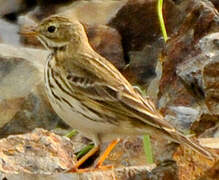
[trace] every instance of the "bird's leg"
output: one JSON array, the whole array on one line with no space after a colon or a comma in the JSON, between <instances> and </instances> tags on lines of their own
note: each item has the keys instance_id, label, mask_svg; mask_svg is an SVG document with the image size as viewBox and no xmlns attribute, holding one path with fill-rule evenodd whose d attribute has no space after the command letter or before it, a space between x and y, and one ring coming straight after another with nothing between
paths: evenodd
<instances>
[{"instance_id":1,"label":"bird's leg","mask_svg":"<svg viewBox=\"0 0 219 180\"><path fill-rule=\"evenodd\" d=\"M70 172L83 172L87 170L79 169L78 169L85 161L93 155L99 150L99 146L96 146L94 147L86 154L84 156L78 160L74 167L67 171Z\"/></svg>"},{"instance_id":2,"label":"bird's leg","mask_svg":"<svg viewBox=\"0 0 219 180\"><path fill-rule=\"evenodd\" d=\"M80 159L79 160L74 167L67 171L70 172L75 172L80 173L87 172L99 169L103 170L112 169L113 167L111 165L107 166L102 166L102 164L109 154L120 140L121 139L117 139L115 140L114 140L108 145L106 149L103 153L98 160L98 161L94 167L95 168L90 168L78 169L87 159L93 155L99 150L99 146L96 146L93 148L85 155Z\"/></svg>"},{"instance_id":3,"label":"bird's leg","mask_svg":"<svg viewBox=\"0 0 219 180\"><path fill-rule=\"evenodd\" d=\"M102 166L102 164L109 154L120 140L121 139L118 139L114 140L108 145L106 149L100 157L96 165L95 164L95 168L102 169L108 169L109 167L112 168L112 166Z\"/></svg>"}]
</instances>

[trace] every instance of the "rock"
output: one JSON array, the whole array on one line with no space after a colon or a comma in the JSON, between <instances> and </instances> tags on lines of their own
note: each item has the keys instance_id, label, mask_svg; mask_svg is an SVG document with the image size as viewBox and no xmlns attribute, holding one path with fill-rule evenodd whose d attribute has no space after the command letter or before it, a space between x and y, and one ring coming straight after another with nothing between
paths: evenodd
<instances>
[{"instance_id":1,"label":"rock","mask_svg":"<svg viewBox=\"0 0 219 180\"><path fill-rule=\"evenodd\" d=\"M23 8L24 10L24 5L25 7L24 2L26 0L11 0L7 1L1 1L0 4L0 15L1 17L5 15L17 12L22 10Z\"/></svg>"},{"instance_id":2,"label":"rock","mask_svg":"<svg viewBox=\"0 0 219 180\"><path fill-rule=\"evenodd\" d=\"M57 13L68 17L71 19L77 19L81 21L83 23L93 25L99 24L106 25L112 18L116 16L117 12L126 4L127 0L113 1L99 0L101 1L92 0L90 1L77 1L72 3L72 4L65 7L61 7L57 9ZM87 12L85 13L80 13L82 12Z\"/></svg>"},{"instance_id":3,"label":"rock","mask_svg":"<svg viewBox=\"0 0 219 180\"><path fill-rule=\"evenodd\" d=\"M31 11L31 14L34 14L36 18L42 19L42 18L57 12L57 9L61 7L65 6L77 0L58 0L52 1L48 0L48 1L39 0L35 1L21 0L10 0L6 1L0 1L0 16L3 17L3 16L7 19L12 21L16 21L19 14L25 13Z\"/></svg>"},{"instance_id":4,"label":"rock","mask_svg":"<svg viewBox=\"0 0 219 180\"><path fill-rule=\"evenodd\" d=\"M198 55L188 59L182 63L180 63L177 67L176 73L189 87L193 88L192 90L198 98L204 99L205 103L200 108L199 112L204 112L213 115L218 115L218 110L219 112L218 106L219 102L218 101L219 94L218 87L219 87L218 80L219 74L218 70L219 66L219 47L216 42L219 41L219 33L213 33L203 37L196 46L202 51Z\"/></svg>"},{"instance_id":5,"label":"rock","mask_svg":"<svg viewBox=\"0 0 219 180\"><path fill-rule=\"evenodd\" d=\"M69 180L75 179L73 180L88 180L86 179L93 180L102 180L100 179L109 180L114 180L115 178L119 180L129 179L136 180L140 179L150 180L149 178L145 179L145 176L149 174L153 166L143 166L141 167L136 167L120 168L111 170L101 171L94 171L82 173L58 173L50 175L46 174L31 174L27 173L11 174L2 174L0 177L2 179L6 178L8 180L33 180L37 178L37 179L44 180L58 180L62 179ZM155 175L155 177L160 177L156 175ZM166 176L165 175L163 180L164 180Z\"/></svg>"},{"instance_id":6,"label":"rock","mask_svg":"<svg viewBox=\"0 0 219 180\"><path fill-rule=\"evenodd\" d=\"M159 101L159 105L167 120L171 116L171 122L176 125L180 129L187 132L191 127L189 128L188 124L192 125L195 122L200 121L206 117L206 115L211 119L215 119L215 123L219 118L214 116L217 108L217 100L215 99L213 104L212 97L215 96L217 84L216 77L217 71L214 69L213 78L208 78L214 85L211 87L206 88L205 84L207 76L212 76L204 70L208 63L212 62L215 66L213 58L217 58L217 53L218 49L214 44L215 35L209 35L219 28L217 24L218 16L210 2L191 1L187 18L184 21L177 34L171 37L167 44L166 48L163 52L163 70L160 82ZM186 108L190 108L191 112L197 112L188 118L189 122L181 121L179 124L179 115L183 118L187 115L188 111L184 111L185 114L182 116L183 111L180 111L181 115L175 112L175 110L183 107ZM212 102L212 111L209 108L208 102ZM203 126L204 129L210 126ZM209 100L205 98L209 96ZM199 128L198 124L195 128Z\"/></svg>"},{"instance_id":7,"label":"rock","mask_svg":"<svg viewBox=\"0 0 219 180\"><path fill-rule=\"evenodd\" d=\"M165 116L165 119L171 123L174 124L177 129L180 129L184 131L185 132L189 132L187 131L191 128L192 124L193 123L199 120L201 115L200 110L201 109L196 108L196 109L194 108L182 106L169 106L170 113Z\"/></svg>"},{"instance_id":8,"label":"rock","mask_svg":"<svg viewBox=\"0 0 219 180\"><path fill-rule=\"evenodd\" d=\"M215 57L211 58L212 61L205 65L204 69L203 70L203 78L204 84L205 90L204 88L205 94L206 104L208 108L209 112L215 115L219 115L219 103L218 99L219 95L219 88L218 90L219 84L219 70L218 72L219 64L219 52Z\"/></svg>"},{"instance_id":9,"label":"rock","mask_svg":"<svg viewBox=\"0 0 219 180\"><path fill-rule=\"evenodd\" d=\"M210 137L217 138L219 137L219 125L217 124L215 124L211 126L212 127L208 129L203 133L202 133L200 137L202 138L206 138ZM209 122L208 125L209 127Z\"/></svg>"},{"instance_id":10,"label":"rock","mask_svg":"<svg viewBox=\"0 0 219 180\"><path fill-rule=\"evenodd\" d=\"M215 163L207 160L198 154L190 150L180 146L174 156L178 166L172 161L164 161L156 167L154 164L150 165L143 165L123 167L123 166L103 171L95 170L82 173L66 173L65 171L72 167L76 161L75 152L78 141L71 141L65 137L61 137L45 130L37 129L30 133L22 135L12 135L6 138L0 140L0 169L1 173L0 175L1 179L7 178L9 180L13 179L21 180L26 179L31 180L32 178L45 179L96 179L116 179L120 180L127 179L139 179L154 180L152 179L166 180L185 179L185 177L192 177L189 179L194 179L193 177L205 176L208 169L214 169ZM132 159L137 154L140 146L132 146L129 140L121 144L126 145L126 150L132 151ZM203 138L202 144L206 145L209 140ZM119 156L114 156L115 160ZM188 169L192 167L192 169Z\"/></svg>"},{"instance_id":11,"label":"rock","mask_svg":"<svg viewBox=\"0 0 219 180\"><path fill-rule=\"evenodd\" d=\"M151 81L156 75L155 71L157 60L164 45L161 33L157 15L157 0L150 0L152 1L144 0L129 0L118 12L115 17L110 20L109 25L113 27L118 30L122 37L122 42L124 50L125 58L126 63L129 64L126 69L122 72L131 83L136 85L145 86L149 85ZM164 9L165 21L167 28L169 36L176 30L182 20L183 16L181 9L176 6L172 1L166 0L168 1L164 1Z\"/></svg>"},{"instance_id":12,"label":"rock","mask_svg":"<svg viewBox=\"0 0 219 180\"><path fill-rule=\"evenodd\" d=\"M105 165L112 165L116 168L134 166L150 165L147 161L144 150L143 145L143 140L142 136L137 136L139 137L127 137L123 139L121 139L120 143L116 145L116 146L104 162ZM173 160L172 156L176 150L177 144L172 143L172 144L164 139L157 131L154 136L150 137L151 144L152 148L153 158L154 163L159 166L160 164L161 163L165 161L169 161ZM109 143L104 143L101 147L101 152L103 152L107 146L108 144Z\"/></svg>"},{"instance_id":13,"label":"rock","mask_svg":"<svg viewBox=\"0 0 219 180\"><path fill-rule=\"evenodd\" d=\"M125 65L125 64L122 45L121 42L121 37L118 32L114 29L108 26L102 25L98 25L96 26L88 26L87 28L87 32L90 45L94 48L93 49L108 60L119 69L123 69Z\"/></svg>"},{"instance_id":14,"label":"rock","mask_svg":"<svg viewBox=\"0 0 219 180\"><path fill-rule=\"evenodd\" d=\"M217 45L217 51L211 51L211 53L209 57L208 62L205 62L205 64L203 68L203 87L205 94L205 98L206 104L210 113L211 113L214 115L219 115L219 45ZM218 32L216 37L213 37L212 41L219 41L219 34ZM217 39L214 38L218 37L217 38Z\"/></svg>"},{"instance_id":15,"label":"rock","mask_svg":"<svg viewBox=\"0 0 219 180\"><path fill-rule=\"evenodd\" d=\"M107 165L111 165L115 168L119 168L126 167L150 165L147 161L144 150L143 145L143 140L142 136L138 136L136 137L126 137L120 140L120 141L115 147L106 159L103 164L107 166ZM173 160L172 156L176 150L177 145L173 143L171 144L167 141L161 136L157 133L156 132L156 136L150 137L153 155L153 160L155 164L160 165L161 162ZM71 139L75 145L75 152L79 152L84 147L92 142L83 137L79 132L77 135L71 138ZM110 142L106 142L101 144L100 148L100 152L87 161L82 167L90 167L97 163L99 156L104 152L107 147L109 143Z\"/></svg>"},{"instance_id":16,"label":"rock","mask_svg":"<svg viewBox=\"0 0 219 180\"><path fill-rule=\"evenodd\" d=\"M150 83L152 79L156 77L155 67L157 62L154 60L156 60L158 55L158 51L161 50L161 46L164 44L160 40L159 44L158 42L156 42L151 45L146 45L142 50L138 51L130 51L128 55L130 63L129 61L129 63L122 71L123 74L129 81L130 82L135 85L140 85L138 86L144 87L145 90Z\"/></svg>"},{"instance_id":17,"label":"rock","mask_svg":"<svg viewBox=\"0 0 219 180\"><path fill-rule=\"evenodd\" d=\"M210 0L215 6L217 9L218 11L219 9L219 1L215 0Z\"/></svg>"},{"instance_id":18,"label":"rock","mask_svg":"<svg viewBox=\"0 0 219 180\"><path fill-rule=\"evenodd\" d=\"M111 1L99 0L100 1L93 0L89 1L77 0L67 0L63 1L56 0L55 2L53 1L48 1L38 0L37 2L37 6L34 6L35 8L27 13L31 17L38 22L40 21L44 18L49 16L53 14L58 14L69 17L71 19L77 19L81 21L82 23L94 25L97 24L107 24L107 23L127 1L128 0L113 1L109 0ZM82 12L87 12L85 13L80 13Z\"/></svg>"},{"instance_id":19,"label":"rock","mask_svg":"<svg viewBox=\"0 0 219 180\"><path fill-rule=\"evenodd\" d=\"M39 50L26 48L19 48L7 45L1 44L0 47L0 112L1 119L0 128L0 137L5 136L10 134L21 133L27 132L37 127L42 127L46 129L51 129L55 127L60 120L60 119L52 109L48 102L42 82L43 76L43 64L48 56L48 52L43 50Z\"/></svg>"},{"instance_id":20,"label":"rock","mask_svg":"<svg viewBox=\"0 0 219 180\"><path fill-rule=\"evenodd\" d=\"M216 166L214 165L218 164L218 158L214 161L209 160L200 155L201 154L196 153L185 147L180 146L177 150L173 157L176 162L178 169L178 178L181 180L191 179L192 180L196 180L212 171L216 171L219 169L214 167ZM200 139L199 141L203 143L201 144L205 147L209 146L209 142L211 141L215 141L215 139L210 138L208 139ZM218 155L219 152L218 149L216 150L211 150L211 152L217 155ZM217 146L211 146L211 148L217 148Z\"/></svg>"},{"instance_id":21,"label":"rock","mask_svg":"<svg viewBox=\"0 0 219 180\"><path fill-rule=\"evenodd\" d=\"M4 108L0 110L3 111L3 119L7 119L6 123L0 128L0 137L3 137L12 134L24 133L29 132L34 129L37 128L42 128L51 130L52 129L56 128L60 121L62 121L56 114L53 110L48 101L47 96L44 89L44 85L40 84L32 88L31 92L27 95L21 98L17 98L13 99L5 100L9 105L10 102L10 106L6 107L4 105ZM19 106L17 105L19 102Z\"/></svg>"},{"instance_id":22,"label":"rock","mask_svg":"<svg viewBox=\"0 0 219 180\"><path fill-rule=\"evenodd\" d=\"M12 135L5 139L0 139L0 169L1 173L19 173L23 172L37 174L35 173L42 174L50 174L60 172L64 172L62 171L67 170L72 167L73 167L76 161L76 157L73 152L74 152L74 146L68 138L58 136L45 130L37 129L30 133L22 135Z\"/></svg>"},{"instance_id":23,"label":"rock","mask_svg":"<svg viewBox=\"0 0 219 180\"><path fill-rule=\"evenodd\" d=\"M11 121L11 120L15 115L18 111L23 103L23 98L17 98L13 99L1 100L0 105L0 110L1 120L0 127L2 127L7 124L7 123Z\"/></svg>"},{"instance_id":24,"label":"rock","mask_svg":"<svg viewBox=\"0 0 219 180\"><path fill-rule=\"evenodd\" d=\"M136 179L142 177L142 178L147 176L160 177L163 172L164 171L154 170L154 174L150 171L155 168L154 164L150 165L135 166L123 167L112 169L107 170L109 171L94 171L82 173L66 173L64 172L74 165L76 158L74 154L78 141L71 141L65 137L61 137L50 132L45 130L37 129L32 132L27 134L21 135L12 135L6 138L0 140L0 163L1 179L7 178L8 180L13 179L28 179L30 180L33 176L30 176L30 174L34 174L34 179L37 177L40 179L51 179L63 178L67 179L71 178L76 179L80 178L81 179L99 179L100 177L106 179L112 179L116 177L116 179ZM137 154L133 148L129 146L127 149L133 149L132 155ZM126 146L128 145L126 140ZM165 177L168 175L162 175Z\"/></svg>"},{"instance_id":25,"label":"rock","mask_svg":"<svg viewBox=\"0 0 219 180\"><path fill-rule=\"evenodd\" d=\"M199 139L200 146L201 144L204 148L205 147L211 148L218 149L219 152L219 138L203 138Z\"/></svg>"},{"instance_id":26,"label":"rock","mask_svg":"<svg viewBox=\"0 0 219 180\"><path fill-rule=\"evenodd\" d=\"M18 26L14 24L8 22L2 19L0 19L0 36L1 40L0 41L3 43L5 43L13 45L20 45L19 40L19 35L17 34L18 30Z\"/></svg>"},{"instance_id":27,"label":"rock","mask_svg":"<svg viewBox=\"0 0 219 180\"><path fill-rule=\"evenodd\" d=\"M150 173L146 174L146 179L151 180L175 180L179 179L178 177L177 170L178 172L176 164L174 161L165 161L162 163L157 167L153 169L152 170Z\"/></svg>"},{"instance_id":28,"label":"rock","mask_svg":"<svg viewBox=\"0 0 219 180\"><path fill-rule=\"evenodd\" d=\"M199 121L194 122L192 125L191 130L197 134L198 136L207 138L208 137L216 137L216 135L218 127L217 123L218 121L218 116L213 115L208 113L205 113L203 112L200 117ZM203 104L205 105L204 101Z\"/></svg>"},{"instance_id":29,"label":"rock","mask_svg":"<svg viewBox=\"0 0 219 180\"><path fill-rule=\"evenodd\" d=\"M218 174L219 168L219 162L218 162L210 169L209 169L207 173L199 178L199 180L214 180L219 179L219 172Z\"/></svg>"}]
</instances>

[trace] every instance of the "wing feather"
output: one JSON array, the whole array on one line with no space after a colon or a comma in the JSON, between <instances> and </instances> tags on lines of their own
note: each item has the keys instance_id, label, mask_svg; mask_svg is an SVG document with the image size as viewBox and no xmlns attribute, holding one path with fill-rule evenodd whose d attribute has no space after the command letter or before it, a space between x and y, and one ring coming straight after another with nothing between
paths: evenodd
<instances>
[{"instance_id":1,"label":"wing feather","mask_svg":"<svg viewBox=\"0 0 219 180\"><path fill-rule=\"evenodd\" d=\"M83 59L87 59L82 66L80 63L79 66L83 69L83 73L77 73L77 75L72 72L69 73L66 78L72 86L74 86L82 93L93 100L98 101L98 102L102 108L102 104L105 104L105 107L116 113L123 114L125 120L127 116L131 119L139 120L151 126L158 128L162 128L171 129L173 128L162 116L156 109L153 103L150 99L145 99L138 93L134 89L130 84L116 68L110 63L104 59L99 58L92 58L92 56L87 56L83 55ZM119 109L120 112L118 112L118 107Z\"/></svg>"}]
</instances>

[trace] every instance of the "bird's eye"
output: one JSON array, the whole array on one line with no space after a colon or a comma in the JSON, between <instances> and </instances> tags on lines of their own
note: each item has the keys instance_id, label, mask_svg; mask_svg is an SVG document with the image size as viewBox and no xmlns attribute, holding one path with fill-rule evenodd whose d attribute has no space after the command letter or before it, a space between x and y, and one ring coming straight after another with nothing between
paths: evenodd
<instances>
[{"instance_id":1,"label":"bird's eye","mask_svg":"<svg viewBox=\"0 0 219 180\"><path fill-rule=\"evenodd\" d=\"M49 26L47 30L49 30L47 31L51 33L55 32L56 28L56 27L52 25L50 26Z\"/></svg>"}]
</instances>

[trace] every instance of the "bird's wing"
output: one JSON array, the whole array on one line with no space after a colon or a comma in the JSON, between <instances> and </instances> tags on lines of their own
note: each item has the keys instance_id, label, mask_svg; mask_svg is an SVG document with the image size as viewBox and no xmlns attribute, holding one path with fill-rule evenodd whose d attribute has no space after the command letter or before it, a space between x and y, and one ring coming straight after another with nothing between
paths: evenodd
<instances>
[{"instance_id":1,"label":"bird's wing","mask_svg":"<svg viewBox=\"0 0 219 180\"><path fill-rule=\"evenodd\" d=\"M72 73L67 74L66 78L73 87L73 88L78 90L90 99L94 100L96 106L97 100L102 107L103 102L107 107L115 112L121 111L118 113L122 113L140 120L147 124L157 128L161 128L170 130L174 128L169 123L164 120L163 116L158 112L153 103L150 99L145 99L137 92L133 88L127 80L123 76L113 65L103 58L92 58L92 56L84 56L82 59L90 58L88 62L84 61L84 64L80 64L83 69L84 75L82 72L80 75Z\"/></svg>"},{"instance_id":2,"label":"bird's wing","mask_svg":"<svg viewBox=\"0 0 219 180\"><path fill-rule=\"evenodd\" d=\"M117 89L105 83L100 81L97 77L95 81L94 82L93 78L91 79L89 75L87 76L80 75L72 73L69 73L66 77L69 83L72 87L74 89L79 93L83 94L87 96L92 99L96 100L109 101L117 101ZM89 71L88 73L85 74L89 74Z\"/></svg>"}]
</instances>

